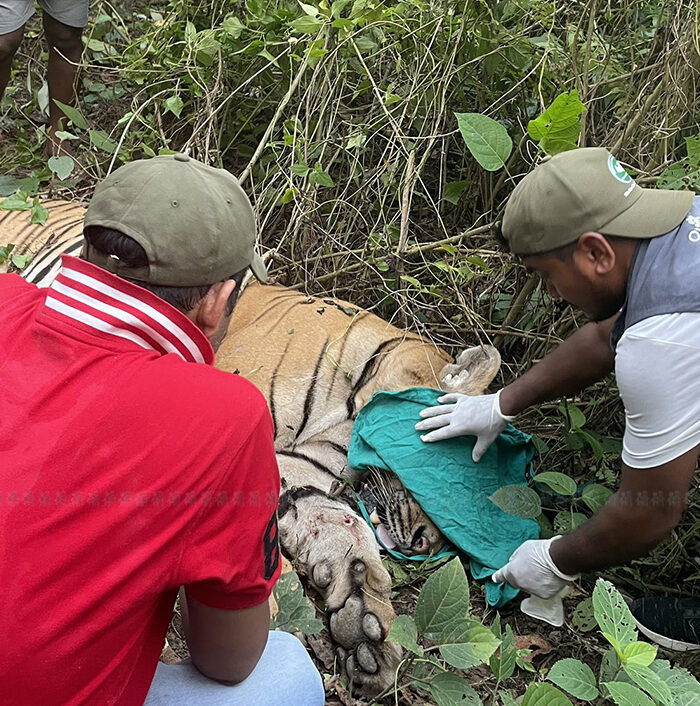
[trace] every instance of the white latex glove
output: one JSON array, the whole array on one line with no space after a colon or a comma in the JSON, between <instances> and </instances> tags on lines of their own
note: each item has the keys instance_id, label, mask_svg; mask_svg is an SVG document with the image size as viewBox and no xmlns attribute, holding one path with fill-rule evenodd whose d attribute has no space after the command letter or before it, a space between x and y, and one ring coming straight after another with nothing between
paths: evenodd
<instances>
[{"instance_id":1,"label":"white latex glove","mask_svg":"<svg viewBox=\"0 0 700 706\"><path fill-rule=\"evenodd\" d=\"M574 576L562 573L553 562L550 553L550 544L560 538L559 534L551 539L543 540L529 540L520 545L511 556L508 563L492 575L492 580L497 583L506 582L512 586L544 599L549 599L553 597L569 584L578 578L578 574Z\"/></svg>"},{"instance_id":2,"label":"white latex glove","mask_svg":"<svg viewBox=\"0 0 700 706\"><path fill-rule=\"evenodd\" d=\"M449 393L438 398L440 405L422 409L420 415L424 420L414 425L417 431L435 430L421 436L423 442L432 442L464 435L472 435L478 437L472 455L474 462L478 462L488 448L514 417L505 416L501 413L499 399L501 390L495 394L474 396L465 395L460 393Z\"/></svg>"}]
</instances>

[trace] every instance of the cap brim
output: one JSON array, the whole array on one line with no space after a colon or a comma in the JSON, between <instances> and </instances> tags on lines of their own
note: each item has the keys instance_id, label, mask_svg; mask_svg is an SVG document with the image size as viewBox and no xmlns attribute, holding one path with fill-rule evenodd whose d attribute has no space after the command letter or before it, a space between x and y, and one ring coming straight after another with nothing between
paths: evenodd
<instances>
[{"instance_id":1,"label":"cap brim","mask_svg":"<svg viewBox=\"0 0 700 706\"><path fill-rule=\"evenodd\" d=\"M599 232L606 235L636 238L647 238L662 235L675 229L684 219L690 210L695 194L688 191L653 189L642 189L642 195L624 212L609 222L598 228Z\"/></svg>"},{"instance_id":2,"label":"cap brim","mask_svg":"<svg viewBox=\"0 0 700 706\"><path fill-rule=\"evenodd\" d=\"M252 261L250 267L253 273L258 280L262 283L267 283L267 270L265 265L261 257L256 253L254 253Z\"/></svg>"}]
</instances>

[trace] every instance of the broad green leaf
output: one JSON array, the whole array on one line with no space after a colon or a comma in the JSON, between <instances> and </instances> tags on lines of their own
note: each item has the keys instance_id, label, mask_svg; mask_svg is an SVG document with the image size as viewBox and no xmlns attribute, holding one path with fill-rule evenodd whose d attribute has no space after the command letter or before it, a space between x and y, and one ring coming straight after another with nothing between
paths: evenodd
<instances>
[{"instance_id":1,"label":"broad green leaf","mask_svg":"<svg viewBox=\"0 0 700 706\"><path fill-rule=\"evenodd\" d=\"M662 679L670 687L675 699L674 706L700 706L700 682L686 669L679 666L673 666L666 660L657 660L650 665L650 669Z\"/></svg>"},{"instance_id":2,"label":"broad green leaf","mask_svg":"<svg viewBox=\"0 0 700 706\"><path fill-rule=\"evenodd\" d=\"M327 172L320 170L314 170L309 172L308 179L309 177L309 183L313 185L318 185L328 187L333 187L334 183L331 177Z\"/></svg>"},{"instance_id":3,"label":"broad green leaf","mask_svg":"<svg viewBox=\"0 0 700 706\"><path fill-rule=\"evenodd\" d=\"M592 598L586 598L579 603L571 614L570 623L573 628L580 632L588 632L597 626L593 610Z\"/></svg>"},{"instance_id":4,"label":"broad green leaf","mask_svg":"<svg viewBox=\"0 0 700 706\"><path fill-rule=\"evenodd\" d=\"M14 194L4 199L0 203L0 210L16 211L25 210L29 210L32 208L32 204L27 200L25 195L21 192L20 193Z\"/></svg>"},{"instance_id":5,"label":"broad green leaf","mask_svg":"<svg viewBox=\"0 0 700 706\"><path fill-rule=\"evenodd\" d=\"M221 28L229 35L235 39L238 39L246 28L246 26L234 14L228 14L222 23Z\"/></svg>"},{"instance_id":6,"label":"broad green leaf","mask_svg":"<svg viewBox=\"0 0 700 706\"><path fill-rule=\"evenodd\" d=\"M594 483L584 488L582 492L582 499L592 512L597 512L607 501L613 493L610 489L600 484L596 484Z\"/></svg>"},{"instance_id":7,"label":"broad green leaf","mask_svg":"<svg viewBox=\"0 0 700 706\"><path fill-rule=\"evenodd\" d=\"M184 102L179 95L175 94L167 98L164 103L166 110L170 112L178 118L180 118L182 110L184 106Z\"/></svg>"},{"instance_id":8,"label":"broad green leaf","mask_svg":"<svg viewBox=\"0 0 700 706\"><path fill-rule=\"evenodd\" d=\"M521 703L522 706L571 706L571 702L565 694L550 684L542 683L533 683L529 685Z\"/></svg>"},{"instance_id":9,"label":"broad green leaf","mask_svg":"<svg viewBox=\"0 0 700 706\"><path fill-rule=\"evenodd\" d=\"M498 694L501 700L502 706L521 706L508 692L503 691L499 691Z\"/></svg>"},{"instance_id":10,"label":"broad green leaf","mask_svg":"<svg viewBox=\"0 0 700 706\"><path fill-rule=\"evenodd\" d=\"M469 589L466 575L460 559L456 557L429 576L422 588L417 601L414 615L417 628L421 634L438 635L454 626L456 622L463 619L467 616L469 608Z\"/></svg>"},{"instance_id":11,"label":"broad green leaf","mask_svg":"<svg viewBox=\"0 0 700 706\"><path fill-rule=\"evenodd\" d=\"M634 619L627 605L621 595L611 583L602 579L598 579L593 592L593 604L596 621L603 633L607 633L615 639L622 651L631 643L637 639L637 632Z\"/></svg>"},{"instance_id":12,"label":"broad green leaf","mask_svg":"<svg viewBox=\"0 0 700 706\"><path fill-rule=\"evenodd\" d=\"M553 522L554 529L557 534L568 534L585 523L588 519L583 513L575 512L568 510L557 512Z\"/></svg>"},{"instance_id":13,"label":"broad green leaf","mask_svg":"<svg viewBox=\"0 0 700 706\"><path fill-rule=\"evenodd\" d=\"M389 632L385 640L397 643L405 649L422 657L423 652L423 648L417 644L417 628L415 622L411 616L405 615L398 615L395 619Z\"/></svg>"},{"instance_id":14,"label":"broad green leaf","mask_svg":"<svg viewBox=\"0 0 700 706\"><path fill-rule=\"evenodd\" d=\"M688 159L684 158L666 168L659 177L657 184L658 188L673 190L693 190L700 191L700 166L696 165L692 165Z\"/></svg>"},{"instance_id":15,"label":"broad green leaf","mask_svg":"<svg viewBox=\"0 0 700 706\"><path fill-rule=\"evenodd\" d=\"M292 165L291 170L293 174L303 177L307 175L310 169L308 165L302 162L298 163Z\"/></svg>"},{"instance_id":16,"label":"broad green leaf","mask_svg":"<svg viewBox=\"0 0 700 706\"><path fill-rule=\"evenodd\" d=\"M537 517L541 514L541 502L538 494L532 489L525 486L517 485L506 485L495 491L489 498L495 505L508 514L515 515L522 518L529 518L533 519Z\"/></svg>"},{"instance_id":17,"label":"broad green leaf","mask_svg":"<svg viewBox=\"0 0 700 706\"><path fill-rule=\"evenodd\" d=\"M670 687L654 672L649 667L638 664L630 663L623 663L623 669L633 682L643 689L655 700L659 702L664 706L672 706L673 698Z\"/></svg>"},{"instance_id":18,"label":"broad green leaf","mask_svg":"<svg viewBox=\"0 0 700 706\"><path fill-rule=\"evenodd\" d=\"M482 702L477 693L468 683L465 679L451 672L446 672L438 674L430 680L430 691L433 698L438 706L480 706Z\"/></svg>"},{"instance_id":19,"label":"broad green leaf","mask_svg":"<svg viewBox=\"0 0 700 706\"><path fill-rule=\"evenodd\" d=\"M56 175L59 180L64 180L72 173L74 166L74 161L72 157L66 155L62 156L53 156L48 159L48 168Z\"/></svg>"},{"instance_id":20,"label":"broad green leaf","mask_svg":"<svg viewBox=\"0 0 700 706\"><path fill-rule=\"evenodd\" d=\"M599 684L614 679L621 667L621 663L615 649L610 647L603 655L599 671Z\"/></svg>"},{"instance_id":21,"label":"broad green leaf","mask_svg":"<svg viewBox=\"0 0 700 706\"><path fill-rule=\"evenodd\" d=\"M577 90L573 90L569 93L561 93L554 101L541 115L528 123L528 133L532 139L539 143L541 148L550 155L576 148L581 129L580 116L586 109L584 105L580 100Z\"/></svg>"},{"instance_id":22,"label":"broad green leaf","mask_svg":"<svg viewBox=\"0 0 700 706\"><path fill-rule=\"evenodd\" d=\"M645 642L636 641L628 645L624 650L622 658L623 663L640 665L647 667L653 662L656 657L657 651L657 647Z\"/></svg>"},{"instance_id":23,"label":"broad green leaf","mask_svg":"<svg viewBox=\"0 0 700 706\"><path fill-rule=\"evenodd\" d=\"M318 8L312 5L303 3L299 0L299 4L305 14L312 17L316 17L319 13Z\"/></svg>"},{"instance_id":24,"label":"broad green leaf","mask_svg":"<svg viewBox=\"0 0 700 706\"><path fill-rule=\"evenodd\" d=\"M456 205L459 201L462 194L470 183L469 181L458 181L454 182L450 182L446 184L443 196L444 200Z\"/></svg>"},{"instance_id":25,"label":"broad green leaf","mask_svg":"<svg viewBox=\"0 0 700 706\"><path fill-rule=\"evenodd\" d=\"M11 243L5 246L0 246L0 264L4 263L8 260L11 253L15 246L13 243Z\"/></svg>"},{"instance_id":26,"label":"broad green leaf","mask_svg":"<svg viewBox=\"0 0 700 706\"><path fill-rule=\"evenodd\" d=\"M554 491L562 495L573 496L577 489L577 485L574 480L562 473L551 471L536 474L534 480L547 486Z\"/></svg>"},{"instance_id":27,"label":"broad green leaf","mask_svg":"<svg viewBox=\"0 0 700 706\"><path fill-rule=\"evenodd\" d=\"M103 130L89 130L90 142L97 149L102 150L112 155L117 149L117 145Z\"/></svg>"},{"instance_id":28,"label":"broad green leaf","mask_svg":"<svg viewBox=\"0 0 700 706\"><path fill-rule=\"evenodd\" d=\"M271 621L271 629L277 629L289 632L301 632L305 634L311 634L319 632L323 627L323 622L315 617L315 610L312 604L305 596L298 577L296 573L292 571L281 575L272 592L278 607L278 613Z\"/></svg>"},{"instance_id":29,"label":"broad green leaf","mask_svg":"<svg viewBox=\"0 0 700 706\"><path fill-rule=\"evenodd\" d=\"M502 638L499 655L495 654L489 659L489 664L495 676L501 681L511 677L515 669L517 652L515 645L515 637L511 626L507 625Z\"/></svg>"},{"instance_id":30,"label":"broad green leaf","mask_svg":"<svg viewBox=\"0 0 700 706\"><path fill-rule=\"evenodd\" d=\"M55 132L55 136L61 141L66 140L70 140L79 139L77 136L70 132L63 130L59 130Z\"/></svg>"},{"instance_id":31,"label":"broad green leaf","mask_svg":"<svg viewBox=\"0 0 700 706\"><path fill-rule=\"evenodd\" d=\"M298 193L296 189L292 188L287 188L283 194L280 200L281 204L286 204L292 202L295 198Z\"/></svg>"},{"instance_id":32,"label":"broad green leaf","mask_svg":"<svg viewBox=\"0 0 700 706\"><path fill-rule=\"evenodd\" d=\"M9 196L16 192L20 187L20 180L10 175L6 175L4 176L0 176L0 197L4 197Z\"/></svg>"},{"instance_id":33,"label":"broad green leaf","mask_svg":"<svg viewBox=\"0 0 700 706\"><path fill-rule=\"evenodd\" d=\"M32 202L31 217L31 223L44 225L47 221L49 216L49 210L42 205L37 197L35 197Z\"/></svg>"},{"instance_id":34,"label":"broad green leaf","mask_svg":"<svg viewBox=\"0 0 700 706\"><path fill-rule=\"evenodd\" d=\"M468 669L488 660L501 643L489 629L472 619L459 621L452 629L443 631L440 641L439 651L444 660L458 669Z\"/></svg>"},{"instance_id":35,"label":"broad green leaf","mask_svg":"<svg viewBox=\"0 0 700 706\"><path fill-rule=\"evenodd\" d=\"M86 120L79 110L71 106L54 99L54 102L58 107L75 126L81 129L88 130L88 124Z\"/></svg>"},{"instance_id":36,"label":"broad green leaf","mask_svg":"<svg viewBox=\"0 0 700 706\"><path fill-rule=\"evenodd\" d=\"M324 20L306 15L293 20L290 24L293 30L296 32L304 34L316 34L324 26Z\"/></svg>"},{"instance_id":37,"label":"broad green leaf","mask_svg":"<svg viewBox=\"0 0 700 706\"><path fill-rule=\"evenodd\" d=\"M505 166L506 162L512 151L512 141L505 127L498 122L485 115L477 113L455 113L460 131L470 152L481 166L488 171L495 171Z\"/></svg>"},{"instance_id":38,"label":"broad green leaf","mask_svg":"<svg viewBox=\"0 0 700 706\"><path fill-rule=\"evenodd\" d=\"M579 429L584 426L586 422L586 418L583 412L579 408L572 404L565 401L559 408L566 417L567 415L572 429Z\"/></svg>"},{"instance_id":39,"label":"broad green leaf","mask_svg":"<svg viewBox=\"0 0 700 706\"><path fill-rule=\"evenodd\" d=\"M595 676L590 667L578 660L570 658L564 658L555 663L549 672L547 678L555 684L577 698L586 701L591 701L599 696Z\"/></svg>"},{"instance_id":40,"label":"broad green leaf","mask_svg":"<svg viewBox=\"0 0 700 706\"><path fill-rule=\"evenodd\" d=\"M601 685L606 687L615 703L619 706L654 706L654 702L642 691L635 686L624 682L605 682Z\"/></svg>"},{"instance_id":41,"label":"broad green leaf","mask_svg":"<svg viewBox=\"0 0 700 706\"><path fill-rule=\"evenodd\" d=\"M17 269L22 270L31 261L33 257L31 253L29 253L22 255L16 254L12 254L10 258L12 263Z\"/></svg>"}]
</instances>

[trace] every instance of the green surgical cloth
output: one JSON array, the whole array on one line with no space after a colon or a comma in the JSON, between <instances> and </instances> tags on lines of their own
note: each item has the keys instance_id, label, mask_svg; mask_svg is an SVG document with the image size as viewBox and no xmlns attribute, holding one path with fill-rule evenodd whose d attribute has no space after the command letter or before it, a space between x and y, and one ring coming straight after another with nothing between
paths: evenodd
<instances>
[{"instance_id":1,"label":"green surgical cloth","mask_svg":"<svg viewBox=\"0 0 700 706\"><path fill-rule=\"evenodd\" d=\"M446 538L469 557L472 575L478 579L485 579L507 563L512 553L526 540L539 538L540 529L537 521L506 514L488 498L499 488L506 485L525 485L534 450L529 436L510 425L489 448L477 464L471 459L475 437L459 437L431 443L423 443L414 426L420 419L419 413L423 408L438 404L437 398L446 393L426 388L411 388L398 392L377 392L362 409L355 420L348 456L349 465L360 472L375 467L396 473L406 487ZM485 584L487 602L491 605L502 606L519 592L507 584L496 584L489 580Z\"/></svg>"}]
</instances>

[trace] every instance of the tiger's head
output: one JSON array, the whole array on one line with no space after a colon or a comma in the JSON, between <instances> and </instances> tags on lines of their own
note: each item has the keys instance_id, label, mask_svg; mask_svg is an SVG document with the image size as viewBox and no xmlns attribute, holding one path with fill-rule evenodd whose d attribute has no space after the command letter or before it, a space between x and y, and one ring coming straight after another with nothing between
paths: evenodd
<instances>
[{"instance_id":1,"label":"tiger's head","mask_svg":"<svg viewBox=\"0 0 700 706\"><path fill-rule=\"evenodd\" d=\"M371 468L365 486L366 493L362 495L367 499L371 509L371 518L378 536L386 547L398 551L407 556L435 554L441 550L446 541L436 526L429 518L396 475L387 471Z\"/></svg>"}]
</instances>

